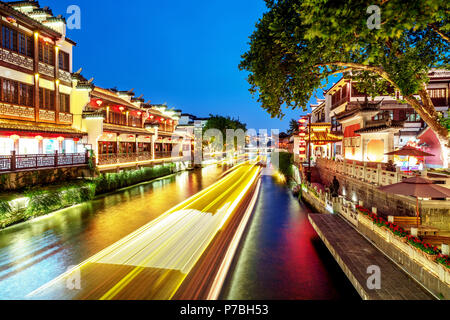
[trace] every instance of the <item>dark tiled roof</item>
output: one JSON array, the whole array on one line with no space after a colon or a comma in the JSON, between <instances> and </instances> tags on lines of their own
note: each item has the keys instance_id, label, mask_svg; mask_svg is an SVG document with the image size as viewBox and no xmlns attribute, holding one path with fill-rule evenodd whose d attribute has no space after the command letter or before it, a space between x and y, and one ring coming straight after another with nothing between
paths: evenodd
<instances>
[{"instance_id":1,"label":"dark tiled roof","mask_svg":"<svg viewBox=\"0 0 450 320\"><path fill-rule=\"evenodd\" d=\"M390 125L385 124L381 125L363 128L355 131L356 134L365 133L377 132L386 130L391 129L403 128L403 124L394 124Z\"/></svg>"}]
</instances>

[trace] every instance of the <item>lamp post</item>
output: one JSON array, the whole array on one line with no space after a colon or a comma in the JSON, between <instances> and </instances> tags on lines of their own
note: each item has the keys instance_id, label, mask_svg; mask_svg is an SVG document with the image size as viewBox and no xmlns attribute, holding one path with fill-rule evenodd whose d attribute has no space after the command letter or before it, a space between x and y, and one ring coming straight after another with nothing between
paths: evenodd
<instances>
[{"instance_id":1,"label":"lamp post","mask_svg":"<svg viewBox=\"0 0 450 320\"><path fill-rule=\"evenodd\" d=\"M308 114L308 132L309 136L308 141L308 166L307 179L310 184L311 182L311 133L312 129L311 124L311 114Z\"/></svg>"},{"instance_id":2,"label":"lamp post","mask_svg":"<svg viewBox=\"0 0 450 320\"><path fill-rule=\"evenodd\" d=\"M301 125L303 130L300 131L302 131L308 129L308 143L307 147L308 151L307 153L308 159L308 170L306 171L307 181L311 183L311 129L311 114L307 114L309 115L303 117L298 121ZM304 127L307 122L308 124L306 128L304 128ZM303 133L301 134L304 136L307 134Z\"/></svg>"}]
</instances>

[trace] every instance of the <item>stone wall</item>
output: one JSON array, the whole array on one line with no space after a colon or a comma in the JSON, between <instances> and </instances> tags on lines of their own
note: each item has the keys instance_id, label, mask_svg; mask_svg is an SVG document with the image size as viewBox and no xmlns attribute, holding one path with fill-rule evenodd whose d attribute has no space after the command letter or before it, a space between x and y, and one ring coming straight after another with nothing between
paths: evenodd
<instances>
[{"instance_id":1,"label":"stone wall","mask_svg":"<svg viewBox=\"0 0 450 320\"><path fill-rule=\"evenodd\" d=\"M47 169L23 171L17 172L0 174L0 191L13 191L38 185L43 185L71 180L81 177L89 177L91 174L87 168L83 166L84 167L68 167Z\"/></svg>"},{"instance_id":2,"label":"stone wall","mask_svg":"<svg viewBox=\"0 0 450 320\"><path fill-rule=\"evenodd\" d=\"M345 176L339 173L334 172L322 166L319 171L321 183L326 186L330 185L335 175L340 183L340 194L344 195L349 200L358 201L362 201L366 208L376 207L379 215L386 217L390 215L395 216L416 216L416 202L414 198L399 195L391 194L378 190L377 186L367 183L349 176ZM420 201L419 204L423 224L438 228L444 231L450 231L450 201Z\"/></svg>"}]
</instances>

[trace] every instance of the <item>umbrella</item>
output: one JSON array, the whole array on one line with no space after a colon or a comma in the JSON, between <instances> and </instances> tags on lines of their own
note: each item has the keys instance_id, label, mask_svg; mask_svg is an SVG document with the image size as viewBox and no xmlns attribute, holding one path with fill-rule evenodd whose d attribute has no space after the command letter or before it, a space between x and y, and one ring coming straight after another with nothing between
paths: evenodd
<instances>
[{"instance_id":1,"label":"umbrella","mask_svg":"<svg viewBox=\"0 0 450 320\"><path fill-rule=\"evenodd\" d=\"M434 156L434 154L432 154L422 151L419 149L409 146L404 146L403 148L396 151L390 152L384 155L388 155L408 156L408 169L409 171L410 156L419 157Z\"/></svg>"},{"instance_id":2,"label":"umbrella","mask_svg":"<svg viewBox=\"0 0 450 320\"><path fill-rule=\"evenodd\" d=\"M412 178L406 179L399 183L394 184L380 187L379 190L384 191L390 193L409 196L417 197L416 207L417 221L417 225L419 225L419 207L418 198L450 198L450 189L436 184L431 180L421 177L414 177Z\"/></svg>"}]
</instances>

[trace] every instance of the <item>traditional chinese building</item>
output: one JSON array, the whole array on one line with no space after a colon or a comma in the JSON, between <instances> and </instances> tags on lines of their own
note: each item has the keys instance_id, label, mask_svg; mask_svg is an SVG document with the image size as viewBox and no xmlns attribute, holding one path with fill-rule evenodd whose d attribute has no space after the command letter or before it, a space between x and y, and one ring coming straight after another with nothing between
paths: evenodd
<instances>
[{"instance_id":1,"label":"traditional chinese building","mask_svg":"<svg viewBox=\"0 0 450 320\"><path fill-rule=\"evenodd\" d=\"M154 105L146 103L142 97L135 98L134 90L120 91L116 89L104 89L93 84L92 80L88 80L81 75L81 70L73 74L73 84L74 88L71 99L74 113L77 115L74 120L74 128L88 133L88 144L96 156L98 167L102 170L116 169L156 163L183 157L183 144L191 145L191 140L175 132L181 111L169 110L166 105Z\"/></svg>"},{"instance_id":2,"label":"traditional chinese building","mask_svg":"<svg viewBox=\"0 0 450 320\"><path fill-rule=\"evenodd\" d=\"M342 133L343 137L342 143L338 142L333 146L334 157L361 161L380 162L386 162L390 160L401 160L385 156L385 153L393 151L407 145L413 144L426 151L425 149L432 150L437 153L435 157L425 160L429 166L436 167L442 166L443 160L441 155L439 142L433 132L429 130L425 123L409 104L399 102L402 98L399 92L392 88L388 89L388 95L376 97L369 102L366 96L358 91L353 81L344 77L325 92L325 102L322 106L325 120L331 122L331 133ZM430 79L427 89L437 111L447 117L449 105L450 70L433 70L429 75Z\"/></svg>"},{"instance_id":3,"label":"traditional chinese building","mask_svg":"<svg viewBox=\"0 0 450 320\"><path fill-rule=\"evenodd\" d=\"M77 44L66 37L66 20L60 16L54 16L50 9L40 7L38 1L15 1L7 3L0 1L0 153L1 157L0 172L80 164L86 164L86 159L83 144L86 138L86 133L72 127L74 118L71 108L73 47Z\"/></svg>"}]
</instances>

